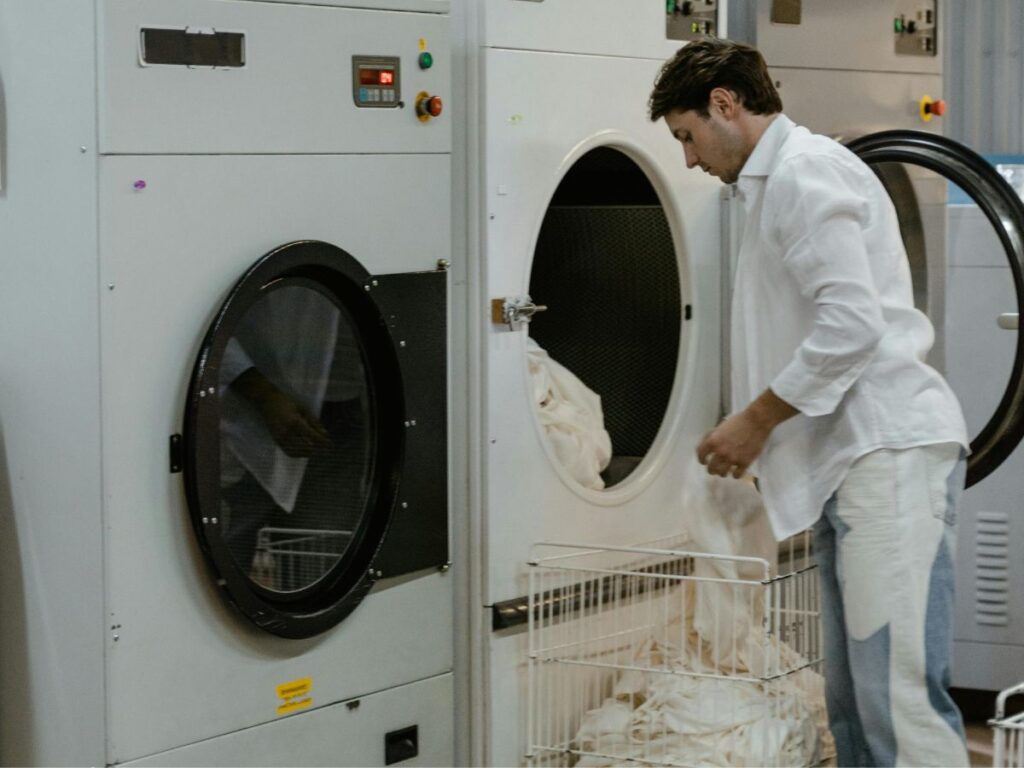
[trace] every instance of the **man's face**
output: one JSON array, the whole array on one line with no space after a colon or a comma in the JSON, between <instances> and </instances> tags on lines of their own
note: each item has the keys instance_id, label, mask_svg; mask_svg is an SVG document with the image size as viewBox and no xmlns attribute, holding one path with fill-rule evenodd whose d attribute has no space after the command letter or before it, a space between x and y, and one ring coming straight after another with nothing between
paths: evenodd
<instances>
[{"instance_id":1,"label":"man's face","mask_svg":"<svg viewBox=\"0 0 1024 768\"><path fill-rule=\"evenodd\" d=\"M682 144L687 168L698 166L707 173L717 177L725 183L730 184L736 181L749 155L743 138L736 124L727 119L712 103L709 116L705 117L694 110L669 112L664 118L674 137Z\"/></svg>"}]
</instances>

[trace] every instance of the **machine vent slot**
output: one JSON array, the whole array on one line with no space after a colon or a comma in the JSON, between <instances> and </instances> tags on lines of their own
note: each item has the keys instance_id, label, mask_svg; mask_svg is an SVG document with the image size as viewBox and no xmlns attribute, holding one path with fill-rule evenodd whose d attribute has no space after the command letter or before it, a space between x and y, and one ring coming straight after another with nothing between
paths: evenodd
<instances>
[{"instance_id":1,"label":"machine vent slot","mask_svg":"<svg viewBox=\"0 0 1024 768\"><path fill-rule=\"evenodd\" d=\"M245 63L245 34L237 32L219 32L211 28L187 28L181 29L142 28L140 60L145 64L171 65L195 67L241 68Z\"/></svg>"},{"instance_id":2,"label":"machine vent slot","mask_svg":"<svg viewBox=\"0 0 1024 768\"><path fill-rule=\"evenodd\" d=\"M975 616L977 623L990 626L1006 626L1009 622L1008 594L1009 590L1009 518L1007 514L994 512L979 512L976 526L975 551L976 570L975 577Z\"/></svg>"}]
</instances>

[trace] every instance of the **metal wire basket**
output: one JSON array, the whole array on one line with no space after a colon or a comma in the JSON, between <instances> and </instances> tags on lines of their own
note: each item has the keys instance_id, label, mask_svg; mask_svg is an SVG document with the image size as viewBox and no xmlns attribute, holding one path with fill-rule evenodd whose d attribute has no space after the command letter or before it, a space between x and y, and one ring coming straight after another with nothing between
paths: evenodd
<instances>
[{"instance_id":1,"label":"metal wire basket","mask_svg":"<svg viewBox=\"0 0 1024 768\"><path fill-rule=\"evenodd\" d=\"M311 528L291 528L264 526L258 532L251 577L269 589L277 591L292 591L310 586L324 576L341 558L352 537L352 532L347 530L331 530Z\"/></svg>"},{"instance_id":2,"label":"metal wire basket","mask_svg":"<svg viewBox=\"0 0 1024 768\"><path fill-rule=\"evenodd\" d=\"M527 763L538 766L666 765L817 765L833 751L826 724L823 691L818 582L808 535L802 535L781 549L778 564L761 558L715 555L676 548L595 546L555 543L536 545L530 563L528 745Z\"/></svg>"},{"instance_id":3,"label":"metal wire basket","mask_svg":"<svg viewBox=\"0 0 1024 768\"><path fill-rule=\"evenodd\" d=\"M1006 703L1009 698L1016 695L1024 695L1024 682L1003 691L997 696L995 715L989 722L993 730L993 765L999 768L1024 768L1024 711L1008 716L1006 714Z\"/></svg>"}]
</instances>

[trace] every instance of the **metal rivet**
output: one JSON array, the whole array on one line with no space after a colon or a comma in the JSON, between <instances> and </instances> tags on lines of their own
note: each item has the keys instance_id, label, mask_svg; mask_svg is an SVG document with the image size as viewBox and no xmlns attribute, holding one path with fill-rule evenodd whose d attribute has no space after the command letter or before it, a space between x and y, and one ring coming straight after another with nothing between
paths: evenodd
<instances>
[{"instance_id":1,"label":"metal rivet","mask_svg":"<svg viewBox=\"0 0 1024 768\"><path fill-rule=\"evenodd\" d=\"M119 640L119 635L115 634L113 636L113 641L116 642Z\"/></svg>"},{"instance_id":2,"label":"metal rivet","mask_svg":"<svg viewBox=\"0 0 1024 768\"><path fill-rule=\"evenodd\" d=\"M400 340L399 345L399 346L404 348L406 346L406 342L404 340Z\"/></svg>"},{"instance_id":3,"label":"metal rivet","mask_svg":"<svg viewBox=\"0 0 1024 768\"><path fill-rule=\"evenodd\" d=\"M113 283L109 283L111 284L108 284L108 290L114 290L115 286Z\"/></svg>"},{"instance_id":4,"label":"metal rivet","mask_svg":"<svg viewBox=\"0 0 1024 768\"><path fill-rule=\"evenodd\" d=\"M80 146L80 152L83 153L87 152L87 147L83 145L84 146Z\"/></svg>"},{"instance_id":5,"label":"metal rivet","mask_svg":"<svg viewBox=\"0 0 1024 768\"><path fill-rule=\"evenodd\" d=\"M439 567L440 572L445 573L449 571L450 567L450 563L446 563Z\"/></svg>"},{"instance_id":6,"label":"metal rivet","mask_svg":"<svg viewBox=\"0 0 1024 768\"><path fill-rule=\"evenodd\" d=\"M404 509L408 508L408 503L406 502L402 502L401 507Z\"/></svg>"},{"instance_id":7,"label":"metal rivet","mask_svg":"<svg viewBox=\"0 0 1024 768\"><path fill-rule=\"evenodd\" d=\"M409 421L405 421L404 424L404 426L408 428L410 426L410 422Z\"/></svg>"},{"instance_id":8,"label":"metal rivet","mask_svg":"<svg viewBox=\"0 0 1024 768\"><path fill-rule=\"evenodd\" d=\"M211 524L217 524L218 522L218 518L216 517L211 518Z\"/></svg>"},{"instance_id":9,"label":"metal rivet","mask_svg":"<svg viewBox=\"0 0 1024 768\"><path fill-rule=\"evenodd\" d=\"M202 520L204 524L208 524L209 520L209 518L207 517L203 517Z\"/></svg>"},{"instance_id":10,"label":"metal rivet","mask_svg":"<svg viewBox=\"0 0 1024 768\"><path fill-rule=\"evenodd\" d=\"M211 386L211 387L208 388L208 391L211 395L215 393L215 388Z\"/></svg>"},{"instance_id":11,"label":"metal rivet","mask_svg":"<svg viewBox=\"0 0 1024 768\"><path fill-rule=\"evenodd\" d=\"M416 426L417 423L416 420L411 420L411 422L410 422L412 426Z\"/></svg>"},{"instance_id":12,"label":"metal rivet","mask_svg":"<svg viewBox=\"0 0 1024 768\"><path fill-rule=\"evenodd\" d=\"M378 577L382 577L382 571L378 570L376 572L376 576Z\"/></svg>"},{"instance_id":13,"label":"metal rivet","mask_svg":"<svg viewBox=\"0 0 1024 768\"><path fill-rule=\"evenodd\" d=\"M372 289L371 288L370 285L364 285L364 290L368 292Z\"/></svg>"},{"instance_id":14,"label":"metal rivet","mask_svg":"<svg viewBox=\"0 0 1024 768\"><path fill-rule=\"evenodd\" d=\"M200 390L199 395L201 398L205 398L206 394L205 390Z\"/></svg>"},{"instance_id":15,"label":"metal rivet","mask_svg":"<svg viewBox=\"0 0 1024 768\"><path fill-rule=\"evenodd\" d=\"M372 286L377 287L379 284L377 280L372 280Z\"/></svg>"}]
</instances>

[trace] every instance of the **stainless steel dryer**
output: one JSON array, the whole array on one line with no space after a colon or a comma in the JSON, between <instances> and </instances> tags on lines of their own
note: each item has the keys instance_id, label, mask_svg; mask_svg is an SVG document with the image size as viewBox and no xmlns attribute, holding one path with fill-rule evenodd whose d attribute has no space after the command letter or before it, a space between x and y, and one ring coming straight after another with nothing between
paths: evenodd
<instances>
[{"instance_id":1,"label":"stainless steel dryer","mask_svg":"<svg viewBox=\"0 0 1024 768\"><path fill-rule=\"evenodd\" d=\"M24 0L0 7L0 68L4 105L0 250L4 251L0 492L4 520L0 680L6 694L0 708L0 761L9 764L343 765L446 764L452 761L452 593L448 571L447 264L450 257L450 126L444 107L450 76L447 0L296 3L237 0L36 1Z\"/></svg>"}]
</instances>

